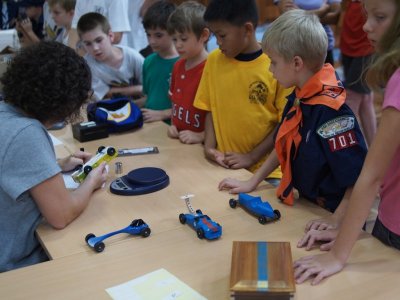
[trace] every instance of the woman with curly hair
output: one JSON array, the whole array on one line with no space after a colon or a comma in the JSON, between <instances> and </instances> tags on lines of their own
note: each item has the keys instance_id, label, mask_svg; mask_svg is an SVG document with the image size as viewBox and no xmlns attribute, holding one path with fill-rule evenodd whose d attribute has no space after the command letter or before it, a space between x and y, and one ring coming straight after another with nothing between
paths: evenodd
<instances>
[{"instance_id":1,"label":"woman with curly hair","mask_svg":"<svg viewBox=\"0 0 400 300\"><path fill-rule=\"evenodd\" d=\"M0 226L0 242L2 254L0 258L0 272L6 271L45 261L47 258L35 235L35 230L44 217L51 226L57 229L62 229L79 216L86 207L94 190L98 189L106 180L106 173L104 164L92 171L78 189L70 193L65 187L61 172L72 169L90 158L90 153L80 152L57 162L52 142L46 129L61 120L73 120L79 113L80 107L87 100L91 85L90 71L84 60L68 47L56 42L43 42L24 49L17 55L0 80L3 84L4 102L0 102L0 139L2 143L0 150Z\"/></svg>"}]
</instances>

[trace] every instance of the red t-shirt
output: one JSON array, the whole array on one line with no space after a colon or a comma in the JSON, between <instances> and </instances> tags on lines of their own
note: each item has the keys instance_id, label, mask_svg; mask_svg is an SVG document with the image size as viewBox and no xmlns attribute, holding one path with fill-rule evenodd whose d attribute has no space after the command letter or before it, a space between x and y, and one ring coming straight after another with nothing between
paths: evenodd
<instances>
[{"instance_id":1,"label":"red t-shirt","mask_svg":"<svg viewBox=\"0 0 400 300\"><path fill-rule=\"evenodd\" d=\"M185 130L190 130L194 132L200 132L204 131L205 116L207 112L194 107L193 104L195 97L206 61L203 62L188 70L185 69L185 64L186 60L180 59L175 64L172 72L170 90L170 96L172 103L172 120L171 124L177 127L178 131Z\"/></svg>"},{"instance_id":2,"label":"red t-shirt","mask_svg":"<svg viewBox=\"0 0 400 300\"><path fill-rule=\"evenodd\" d=\"M346 10L343 22L342 31L341 30L340 48L341 52L346 55L352 57L360 57L369 55L373 53L374 49L367 37L367 34L363 31L363 26L366 20L361 1L350 1Z\"/></svg>"}]
</instances>

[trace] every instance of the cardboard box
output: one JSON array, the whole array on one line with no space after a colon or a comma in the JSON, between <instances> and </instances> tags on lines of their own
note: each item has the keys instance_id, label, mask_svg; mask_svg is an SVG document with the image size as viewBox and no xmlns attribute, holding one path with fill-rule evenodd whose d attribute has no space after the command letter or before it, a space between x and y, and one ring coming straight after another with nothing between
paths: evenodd
<instances>
[{"instance_id":1,"label":"cardboard box","mask_svg":"<svg viewBox=\"0 0 400 300\"><path fill-rule=\"evenodd\" d=\"M240 300L264 299L289 300L293 295L295 291L294 273L290 246L290 242L257 242L233 241L230 285L230 289L232 293L233 299Z\"/></svg>"}]
</instances>

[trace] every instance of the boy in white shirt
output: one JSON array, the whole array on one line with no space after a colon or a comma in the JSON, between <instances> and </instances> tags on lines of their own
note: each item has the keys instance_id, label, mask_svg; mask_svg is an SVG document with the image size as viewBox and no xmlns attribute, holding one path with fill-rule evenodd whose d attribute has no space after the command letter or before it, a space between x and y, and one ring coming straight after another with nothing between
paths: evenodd
<instances>
[{"instance_id":1,"label":"boy in white shirt","mask_svg":"<svg viewBox=\"0 0 400 300\"><path fill-rule=\"evenodd\" d=\"M76 0L75 13L72 23L72 29L70 33L69 40L69 46L76 50L79 39L76 29L78 22L81 16L87 13L92 12L96 12L101 14L106 17L114 31L114 37L113 44L119 44L121 40L124 33L131 30L129 22L128 11L128 0Z\"/></svg>"},{"instance_id":2,"label":"boy in white shirt","mask_svg":"<svg viewBox=\"0 0 400 300\"><path fill-rule=\"evenodd\" d=\"M74 12L76 1L74 0L48 0L47 2L50 10L51 16L59 30L57 30L56 37L55 35L54 40L68 46L69 33L71 28L72 20L74 16Z\"/></svg>"},{"instance_id":3,"label":"boy in white shirt","mask_svg":"<svg viewBox=\"0 0 400 300\"><path fill-rule=\"evenodd\" d=\"M144 59L137 51L127 47L119 45L113 45L114 38L114 34L107 19L99 13L88 13L81 17L77 25L77 30L80 38L87 53L85 58L89 65L92 73L92 87L96 100L111 97L116 94L126 96L139 97L142 93L142 68Z\"/></svg>"}]
</instances>

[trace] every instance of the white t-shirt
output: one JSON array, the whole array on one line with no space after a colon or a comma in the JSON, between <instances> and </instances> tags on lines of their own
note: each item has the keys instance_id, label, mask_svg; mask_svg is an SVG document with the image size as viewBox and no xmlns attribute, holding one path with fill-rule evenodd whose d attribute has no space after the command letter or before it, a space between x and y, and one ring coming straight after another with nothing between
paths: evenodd
<instances>
[{"instance_id":1,"label":"white t-shirt","mask_svg":"<svg viewBox=\"0 0 400 300\"><path fill-rule=\"evenodd\" d=\"M116 69L96 60L88 54L84 56L91 70L92 76L92 88L94 92L94 95L97 100L101 100L107 93L112 86L126 86L134 84L142 84L142 70L144 59L142 55L137 51L125 46L118 45L117 47L121 48L123 52L123 61L120 67Z\"/></svg>"},{"instance_id":2,"label":"white t-shirt","mask_svg":"<svg viewBox=\"0 0 400 300\"><path fill-rule=\"evenodd\" d=\"M148 42L145 30L142 23L142 18L140 15L140 10L145 0L129 0L129 7L128 5L129 14L128 12L131 31L124 34L123 39L120 44L130 47L139 51L147 47Z\"/></svg>"},{"instance_id":3,"label":"white t-shirt","mask_svg":"<svg viewBox=\"0 0 400 300\"><path fill-rule=\"evenodd\" d=\"M131 31L129 22L128 11L128 0L76 0L75 12L74 17L72 21L72 28L76 29L80 17L85 14L91 12L96 12L101 14L105 16L108 20L111 26L111 30L114 32L124 32L124 34Z\"/></svg>"},{"instance_id":4,"label":"white t-shirt","mask_svg":"<svg viewBox=\"0 0 400 300\"><path fill-rule=\"evenodd\" d=\"M51 15L50 9L47 0L43 5L43 18L44 26L43 31L44 29L44 35L46 40L53 40L55 39L57 35L58 29Z\"/></svg>"}]
</instances>

